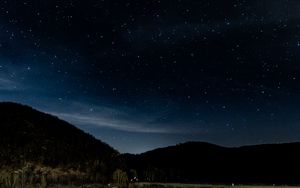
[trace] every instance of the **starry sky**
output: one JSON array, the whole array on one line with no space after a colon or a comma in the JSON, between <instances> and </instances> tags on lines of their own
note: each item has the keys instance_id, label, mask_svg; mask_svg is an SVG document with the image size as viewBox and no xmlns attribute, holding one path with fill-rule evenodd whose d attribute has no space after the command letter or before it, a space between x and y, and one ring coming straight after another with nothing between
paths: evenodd
<instances>
[{"instance_id":1,"label":"starry sky","mask_svg":"<svg viewBox=\"0 0 300 188\"><path fill-rule=\"evenodd\" d=\"M204 141L226 146L235 146L266 143L275 143L300 141L300 1L294 0L121 0L0 0L0 101L13 101L29 105L45 112L53 114L69 122L109 144L121 152L140 153L154 148L166 146L188 141Z\"/></svg>"}]
</instances>

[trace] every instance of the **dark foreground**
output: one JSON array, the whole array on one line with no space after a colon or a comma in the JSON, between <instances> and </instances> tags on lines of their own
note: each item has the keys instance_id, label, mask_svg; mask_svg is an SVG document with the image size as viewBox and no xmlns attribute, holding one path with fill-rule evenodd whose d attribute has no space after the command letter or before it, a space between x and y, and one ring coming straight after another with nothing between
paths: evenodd
<instances>
[{"instance_id":1,"label":"dark foreground","mask_svg":"<svg viewBox=\"0 0 300 188\"><path fill-rule=\"evenodd\" d=\"M235 184L229 185L219 185L199 184L190 184L170 183L165 183L167 184L161 183L134 183L136 184L131 184L127 187L130 188L300 188L300 186L296 186L278 185L233 185ZM69 185L71 186L54 185L56 186L49 186L49 188L119 188L119 186L90 185L75 186Z\"/></svg>"}]
</instances>

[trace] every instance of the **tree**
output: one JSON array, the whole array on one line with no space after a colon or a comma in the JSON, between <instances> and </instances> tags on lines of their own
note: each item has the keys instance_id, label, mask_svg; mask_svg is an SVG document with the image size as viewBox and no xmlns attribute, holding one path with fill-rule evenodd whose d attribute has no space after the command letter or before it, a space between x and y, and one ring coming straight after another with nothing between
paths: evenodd
<instances>
[{"instance_id":1,"label":"tree","mask_svg":"<svg viewBox=\"0 0 300 188\"><path fill-rule=\"evenodd\" d=\"M113 174L113 179L114 183L116 183L120 185L126 185L128 182L128 177L126 172L121 170L122 169L117 169Z\"/></svg>"}]
</instances>

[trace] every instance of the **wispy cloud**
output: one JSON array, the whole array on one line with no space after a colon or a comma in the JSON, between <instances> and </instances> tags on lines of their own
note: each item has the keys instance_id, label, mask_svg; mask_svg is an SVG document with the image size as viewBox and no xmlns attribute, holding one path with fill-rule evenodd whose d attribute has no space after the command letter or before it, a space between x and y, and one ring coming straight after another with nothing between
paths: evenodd
<instances>
[{"instance_id":1,"label":"wispy cloud","mask_svg":"<svg viewBox=\"0 0 300 188\"><path fill-rule=\"evenodd\" d=\"M93 108L90 107L91 105L79 103L69 104L68 108L73 110L61 111L48 111L48 113L52 114L71 123L75 125L85 126L92 126L102 128L107 128L120 131L140 133L146 133L169 134L180 134L199 133L204 131L200 127L193 130L186 129L187 123L179 124L181 125L166 122L162 123L153 123L161 116L150 114L145 114L129 109L123 110L119 107L114 108L105 106L93 106Z\"/></svg>"},{"instance_id":2,"label":"wispy cloud","mask_svg":"<svg viewBox=\"0 0 300 188\"><path fill-rule=\"evenodd\" d=\"M17 87L20 85L16 82L5 78L0 78L0 90L5 90L9 91L16 90L20 87Z\"/></svg>"},{"instance_id":3,"label":"wispy cloud","mask_svg":"<svg viewBox=\"0 0 300 188\"><path fill-rule=\"evenodd\" d=\"M56 115L61 118L71 122L75 124L82 125L90 125L100 127L109 128L122 131L131 132L153 133L170 133L170 130L164 128L154 127L149 127L144 123L131 122L129 121L117 119L109 118L105 118L100 116L84 115L79 114L75 113L53 113Z\"/></svg>"}]
</instances>

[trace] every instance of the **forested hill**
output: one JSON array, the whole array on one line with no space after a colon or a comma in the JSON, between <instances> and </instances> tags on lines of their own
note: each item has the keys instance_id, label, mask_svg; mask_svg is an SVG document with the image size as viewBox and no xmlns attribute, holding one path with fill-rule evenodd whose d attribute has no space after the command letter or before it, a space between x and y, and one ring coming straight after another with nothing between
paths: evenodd
<instances>
[{"instance_id":1,"label":"forested hill","mask_svg":"<svg viewBox=\"0 0 300 188\"><path fill-rule=\"evenodd\" d=\"M252 184L300 184L300 143L278 144L274 144L228 148L201 142L189 142L174 146L158 149L137 155L125 154L122 156L129 168L136 169L141 181L164 182L178 182L211 183L225 183L229 184L233 183Z\"/></svg>"},{"instance_id":2,"label":"forested hill","mask_svg":"<svg viewBox=\"0 0 300 188\"><path fill-rule=\"evenodd\" d=\"M57 166L71 166L78 167L96 161L104 163L108 165L115 163L114 159L118 154L118 152L106 144L96 139L92 136L84 132L70 124L51 115L40 112L30 107L14 103L2 102L0 105L0 165L7 166L19 165L25 161L28 162L36 162L44 165Z\"/></svg>"}]
</instances>

